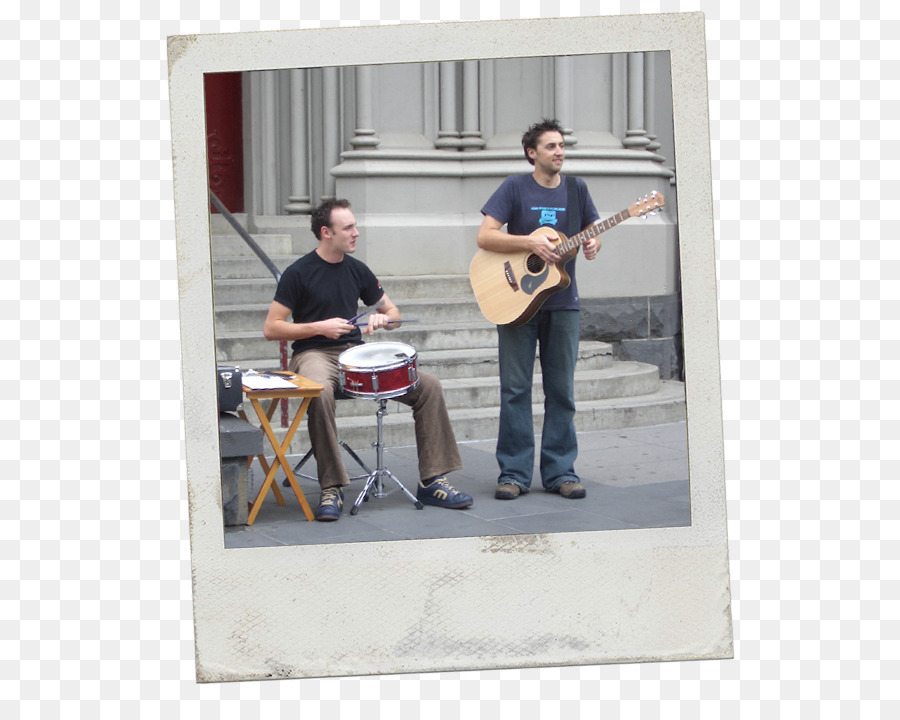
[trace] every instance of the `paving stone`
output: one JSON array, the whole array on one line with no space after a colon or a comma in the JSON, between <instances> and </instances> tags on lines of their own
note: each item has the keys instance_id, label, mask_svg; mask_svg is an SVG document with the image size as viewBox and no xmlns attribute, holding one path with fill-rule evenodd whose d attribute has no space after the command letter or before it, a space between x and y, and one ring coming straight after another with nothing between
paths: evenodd
<instances>
[{"instance_id":1,"label":"paving stone","mask_svg":"<svg viewBox=\"0 0 900 720\"><path fill-rule=\"evenodd\" d=\"M690 491L687 469L685 422L658 426L579 433L579 446L583 448L576 466L587 489L587 498L572 501L542 490L537 469L531 492L513 501L500 501L493 497L498 469L494 455L495 441L478 441L459 445L464 469L449 476L451 483L474 497L473 507L463 510L449 510L427 506L420 511L398 490L364 503L356 516L350 516L349 509L364 485L362 480L354 481L345 492L344 514L334 523L307 522L292 492L285 491L285 506L279 507L270 492L253 527L230 527L225 529L226 548L394 541L398 540L566 532L581 532L637 528L690 526ZM412 446L386 448L385 464L414 494L418 479L416 447ZM318 504L319 490L316 482L303 479L299 483L313 509ZM374 450L367 448L359 452L363 460L372 467L375 463ZM262 481L262 472L257 468L250 473L257 479L253 497ZM303 469L314 475L314 461Z\"/></svg>"}]
</instances>

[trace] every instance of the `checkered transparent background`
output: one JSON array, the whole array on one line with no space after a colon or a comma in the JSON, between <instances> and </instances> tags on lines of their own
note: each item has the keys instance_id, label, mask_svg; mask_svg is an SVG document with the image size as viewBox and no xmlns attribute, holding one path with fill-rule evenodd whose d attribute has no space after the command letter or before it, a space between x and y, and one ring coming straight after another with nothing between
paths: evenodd
<instances>
[{"instance_id":1,"label":"checkered transparent background","mask_svg":"<svg viewBox=\"0 0 900 720\"><path fill-rule=\"evenodd\" d=\"M887 718L900 716L898 513L897 308L898 245L889 228L900 215L888 192L898 187L898 12L894 3L611 2L531 0L223 2L106 3L12 2L0 8L3 62L0 66L0 205L14 241L3 246L14 256L1 265L1 369L11 379L1 443L7 460L6 501L0 507L2 587L0 710L5 718L236 717L645 718L791 717ZM196 685L194 671L188 527L181 420L178 314L165 43L166 35L384 23L690 11L706 12L728 505L736 660Z\"/></svg>"}]
</instances>

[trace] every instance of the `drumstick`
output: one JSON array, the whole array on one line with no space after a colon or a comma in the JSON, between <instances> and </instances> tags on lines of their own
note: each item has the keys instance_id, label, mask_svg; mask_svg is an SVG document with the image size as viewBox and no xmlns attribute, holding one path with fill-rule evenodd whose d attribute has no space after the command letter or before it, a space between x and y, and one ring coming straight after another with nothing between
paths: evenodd
<instances>
[{"instance_id":1,"label":"drumstick","mask_svg":"<svg viewBox=\"0 0 900 720\"><path fill-rule=\"evenodd\" d=\"M388 324L394 324L415 323L420 321L417 319L405 319L407 320L395 321L388 321L387 325ZM362 327L368 325L368 322L358 323L360 322L354 322L354 327Z\"/></svg>"}]
</instances>

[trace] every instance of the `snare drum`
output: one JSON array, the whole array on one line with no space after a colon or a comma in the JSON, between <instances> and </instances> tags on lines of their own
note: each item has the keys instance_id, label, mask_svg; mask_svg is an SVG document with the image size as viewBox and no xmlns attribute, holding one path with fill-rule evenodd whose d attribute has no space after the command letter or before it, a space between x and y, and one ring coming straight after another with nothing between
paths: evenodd
<instances>
[{"instance_id":1,"label":"snare drum","mask_svg":"<svg viewBox=\"0 0 900 720\"><path fill-rule=\"evenodd\" d=\"M340 386L347 395L356 397L380 399L402 396L418 385L419 381L417 370L417 351L411 346L403 343L387 342L371 342L351 348L338 355Z\"/></svg>"}]
</instances>

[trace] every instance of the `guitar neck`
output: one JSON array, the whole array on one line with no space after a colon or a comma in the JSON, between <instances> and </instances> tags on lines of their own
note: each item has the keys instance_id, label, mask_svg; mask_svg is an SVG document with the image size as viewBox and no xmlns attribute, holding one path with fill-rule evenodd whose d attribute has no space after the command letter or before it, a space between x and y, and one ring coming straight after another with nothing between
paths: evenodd
<instances>
[{"instance_id":1,"label":"guitar neck","mask_svg":"<svg viewBox=\"0 0 900 720\"><path fill-rule=\"evenodd\" d=\"M594 223L575 235L560 243L557 247L558 254L563 255L579 247L587 241L599 235L615 226L621 222L631 217L630 210L626 209L600 222L600 221Z\"/></svg>"}]
</instances>

